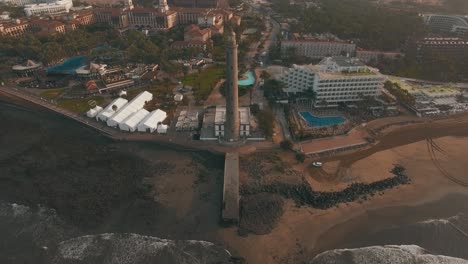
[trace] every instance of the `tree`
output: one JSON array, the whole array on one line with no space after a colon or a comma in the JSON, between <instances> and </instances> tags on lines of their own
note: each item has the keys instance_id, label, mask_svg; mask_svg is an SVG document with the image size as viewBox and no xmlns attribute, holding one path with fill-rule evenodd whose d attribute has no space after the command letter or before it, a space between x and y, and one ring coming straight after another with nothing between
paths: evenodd
<instances>
[{"instance_id":1,"label":"tree","mask_svg":"<svg viewBox=\"0 0 468 264\"><path fill-rule=\"evenodd\" d=\"M295 156L296 160L297 160L302 163L304 163L306 157L304 153L301 153L299 152L295 154Z\"/></svg>"},{"instance_id":2,"label":"tree","mask_svg":"<svg viewBox=\"0 0 468 264\"><path fill-rule=\"evenodd\" d=\"M271 76L267 71L263 70L260 76L261 78L265 80L270 79Z\"/></svg>"},{"instance_id":3,"label":"tree","mask_svg":"<svg viewBox=\"0 0 468 264\"><path fill-rule=\"evenodd\" d=\"M285 150L292 150L293 146L293 144L291 140L284 140L280 142L280 147Z\"/></svg>"},{"instance_id":4,"label":"tree","mask_svg":"<svg viewBox=\"0 0 468 264\"><path fill-rule=\"evenodd\" d=\"M39 55L42 62L47 65L52 64L64 58L65 57L65 53L62 47L62 46L55 42L48 42L43 45L40 55Z\"/></svg>"},{"instance_id":5,"label":"tree","mask_svg":"<svg viewBox=\"0 0 468 264\"><path fill-rule=\"evenodd\" d=\"M260 108L258 104L254 104L250 105L250 111L253 115L257 115L260 111Z\"/></svg>"}]
</instances>

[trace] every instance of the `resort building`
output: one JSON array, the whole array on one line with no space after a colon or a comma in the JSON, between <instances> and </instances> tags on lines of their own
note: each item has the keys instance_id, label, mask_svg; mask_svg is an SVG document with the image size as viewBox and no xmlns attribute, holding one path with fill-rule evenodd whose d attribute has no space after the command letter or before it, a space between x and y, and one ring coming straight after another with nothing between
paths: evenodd
<instances>
[{"instance_id":1,"label":"resort building","mask_svg":"<svg viewBox=\"0 0 468 264\"><path fill-rule=\"evenodd\" d=\"M3 3L9 4L15 6L17 6L21 7L26 5L31 4L37 3L37 1L35 0L3 0Z\"/></svg>"},{"instance_id":2,"label":"resort building","mask_svg":"<svg viewBox=\"0 0 468 264\"><path fill-rule=\"evenodd\" d=\"M29 22L30 30L30 31L38 35L51 35L59 33L65 33L66 29L65 24L61 22L56 20L42 19L33 19Z\"/></svg>"},{"instance_id":3,"label":"resort building","mask_svg":"<svg viewBox=\"0 0 468 264\"><path fill-rule=\"evenodd\" d=\"M394 59L405 56L404 55L404 54L400 52L391 52L381 51L369 50L357 49L356 52L356 58L360 59L362 62L367 63L373 62L375 63L381 60L382 59Z\"/></svg>"},{"instance_id":4,"label":"resort building","mask_svg":"<svg viewBox=\"0 0 468 264\"><path fill-rule=\"evenodd\" d=\"M126 2L126 8L95 8L94 12L97 22L107 23L117 28L122 29L133 28L141 30L167 30L177 25L182 25L199 24L204 27L214 28L217 32L222 33L223 22L228 21L233 18L233 12L221 9L203 8L169 7L166 0L159 0L158 8L134 8L130 0Z\"/></svg>"},{"instance_id":5,"label":"resort building","mask_svg":"<svg viewBox=\"0 0 468 264\"><path fill-rule=\"evenodd\" d=\"M27 20L23 19L16 19L16 20L0 24L0 35L11 37L18 37L23 35L27 32L29 31L29 23Z\"/></svg>"},{"instance_id":6,"label":"resort building","mask_svg":"<svg viewBox=\"0 0 468 264\"><path fill-rule=\"evenodd\" d=\"M374 97L380 94L385 78L378 70L367 66L356 58L352 58L340 56L338 57L330 57L324 58L318 65L294 65L283 73L279 80L285 84L284 91L289 94L294 94L304 92L311 90L315 92L316 96L316 102L322 104L326 103L329 106L336 105L341 102L352 102L361 100L365 96L370 96Z\"/></svg>"},{"instance_id":7,"label":"resort building","mask_svg":"<svg viewBox=\"0 0 468 264\"><path fill-rule=\"evenodd\" d=\"M47 15L52 15L64 13L68 13L73 5L72 0L58 0L58 1L47 3L31 4L25 5L24 11L27 17L31 16L36 15L34 16Z\"/></svg>"},{"instance_id":8,"label":"resort building","mask_svg":"<svg viewBox=\"0 0 468 264\"><path fill-rule=\"evenodd\" d=\"M31 60L28 60L23 64L14 65L12 68L13 72L14 72L19 75L23 76L27 76L33 73L42 68L42 63L37 63Z\"/></svg>"},{"instance_id":9,"label":"resort building","mask_svg":"<svg viewBox=\"0 0 468 264\"><path fill-rule=\"evenodd\" d=\"M289 52L294 52L298 56L303 56L315 59L320 59L329 56L352 55L354 54L356 48L356 44L346 41L344 41L332 36L318 36L310 37L298 36L296 33L292 40L281 41L281 53L286 54Z\"/></svg>"},{"instance_id":10,"label":"resort building","mask_svg":"<svg viewBox=\"0 0 468 264\"><path fill-rule=\"evenodd\" d=\"M419 62L431 62L435 56L440 57L446 57L454 59L458 59L468 54L468 42L460 38L425 38L415 43L416 57Z\"/></svg>"},{"instance_id":11,"label":"resort building","mask_svg":"<svg viewBox=\"0 0 468 264\"><path fill-rule=\"evenodd\" d=\"M246 137L250 135L250 108L248 107L239 107L239 135L242 137ZM216 108L214 125L215 129L215 136L220 137L224 137L225 133L226 111L226 107L224 106L217 106Z\"/></svg>"},{"instance_id":12,"label":"resort building","mask_svg":"<svg viewBox=\"0 0 468 264\"><path fill-rule=\"evenodd\" d=\"M424 14L423 16L424 22L428 27L435 31L458 34L459 35L464 35L468 34L468 20L467 16L455 15L431 14Z\"/></svg>"},{"instance_id":13,"label":"resort building","mask_svg":"<svg viewBox=\"0 0 468 264\"><path fill-rule=\"evenodd\" d=\"M189 25L184 31L184 41L201 41L205 42L209 40L211 36L211 32L209 29L205 28L206 29L201 29L196 25Z\"/></svg>"}]
</instances>

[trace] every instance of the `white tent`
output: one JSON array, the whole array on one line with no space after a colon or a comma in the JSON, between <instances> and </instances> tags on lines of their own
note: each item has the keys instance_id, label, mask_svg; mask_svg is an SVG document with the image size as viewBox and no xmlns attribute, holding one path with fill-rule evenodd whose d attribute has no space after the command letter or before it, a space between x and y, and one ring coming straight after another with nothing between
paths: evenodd
<instances>
[{"instance_id":1,"label":"white tent","mask_svg":"<svg viewBox=\"0 0 468 264\"><path fill-rule=\"evenodd\" d=\"M157 128L157 133L159 134L163 134L167 133L167 130L168 126L163 124L159 124Z\"/></svg>"},{"instance_id":2,"label":"white tent","mask_svg":"<svg viewBox=\"0 0 468 264\"><path fill-rule=\"evenodd\" d=\"M148 131L152 133L153 132L157 129L158 123L159 123L165 120L167 116L166 112L163 111L159 109L153 111L142 120L138 125L138 131L143 132L144 132Z\"/></svg>"},{"instance_id":3,"label":"white tent","mask_svg":"<svg viewBox=\"0 0 468 264\"><path fill-rule=\"evenodd\" d=\"M97 116L103 109L102 107L96 105L95 107L90 109L86 114L88 117L93 118Z\"/></svg>"},{"instance_id":4,"label":"white tent","mask_svg":"<svg viewBox=\"0 0 468 264\"><path fill-rule=\"evenodd\" d=\"M106 121L113 115L122 107L129 101L127 100L119 97L113 101L99 113L96 117L97 120L100 121ZM115 112L113 108L117 109L115 110Z\"/></svg>"},{"instance_id":5,"label":"white tent","mask_svg":"<svg viewBox=\"0 0 468 264\"><path fill-rule=\"evenodd\" d=\"M128 117L121 123L119 124L119 128L122 130L126 131L133 132L137 129L137 126L142 119L146 117L145 116L149 114L149 112L148 111L144 109L141 109L136 112L132 114Z\"/></svg>"},{"instance_id":6,"label":"white tent","mask_svg":"<svg viewBox=\"0 0 468 264\"><path fill-rule=\"evenodd\" d=\"M174 100L178 102L179 102L183 100L183 95L178 93L174 95Z\"/></svg>"},{"instance_id":7,"label":"white tent","mask_svg":"<svg viewBox=\"0 0 468 264\"><path fill-rule=\"evenodd\" d=\"M128 117L132 114L136 112L144 107L145 103L151 101L153 97L151 93L144 91L131 100L129 103L124 106L111 117L107 120L107 125L111 127L116 127Z\"/></svg>"}]
</instances>

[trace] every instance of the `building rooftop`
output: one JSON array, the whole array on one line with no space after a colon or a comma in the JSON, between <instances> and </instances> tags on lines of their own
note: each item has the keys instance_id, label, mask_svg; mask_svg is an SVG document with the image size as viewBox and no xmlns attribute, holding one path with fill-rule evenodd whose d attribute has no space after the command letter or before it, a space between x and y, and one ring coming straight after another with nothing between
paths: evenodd
<instances>
[{"instance_id":1,"label":"building rooftop","mask_svg":"<svg viewBox=\"0 0 468 264\"><path fill-rule=\"evenodd\" d=\"M337 56L335 57L326 58L324 59L328 59L333 62L334 62L340 67L364 67L366 66L363 62L358 59L349 57L341 56Z\"/></svg>"},{"instance_id":2,"label":"building rooftop","mask_svg":"<svg viewBox=\"0 0 468 264\"><path fill-rule=\"evenodd\" d=\"M226 119L226 107L224 106L218 106L216 107L215 120L215 124L220 124L225 123ZM239 107L239 116L240 124L250 124L250 108L248 107Z\"/></svg>"}]
</instances>

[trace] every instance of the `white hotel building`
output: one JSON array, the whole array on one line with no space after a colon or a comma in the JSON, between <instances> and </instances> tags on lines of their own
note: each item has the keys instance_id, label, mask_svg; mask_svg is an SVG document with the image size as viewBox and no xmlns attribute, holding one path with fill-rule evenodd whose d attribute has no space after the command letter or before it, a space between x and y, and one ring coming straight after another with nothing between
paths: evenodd
<instances>
[{"instance_id":1,"label":"white hotel building","mask_svg":"<svg viewBox=\"0 0 468 264\"><path fill-rule=\"evenodd\" d=\"M386 79L384 75L380 74L378 70L367 66L356 58L340 57L326 57L318 65L294 65L290 68L278 79L285 84L284 92L293 94L313 90L316 94L316 102L320 103L326 101L329 106L334 106L341 102L353 102L361 100L363 96L370 96L374 97L380 95L383 84Z\"/></svg>"},{"instance_id":2,"label":"white hotel building","mask_svg":"<svg viewBox=\"0 0 468 264\"><path fill-rule=\"evenodd\" d=\"M287 40L281 41L281 53L286 54L291 48L295 53L296 55L308 57L314 59L319 59L330 56L337 56L345 54L354 55L357 46L353 43L341 40L335 39L324 39L312 38L310 39Z\"/></svg>"},{"instance_id":3,"label":"white hotel building","mask_svg":"<svg viewBox=\"0 0 468 264\"><path fill-rule=\"evenodd\" d=\"M72 0L58 0L58 1L46 3L33 4L29 4L25 5L24 11L27 17L35 15L37 16L44 15L51 15L55 14L68 13L69 11L73 6Z\"/></svg>"}]
</instances>

